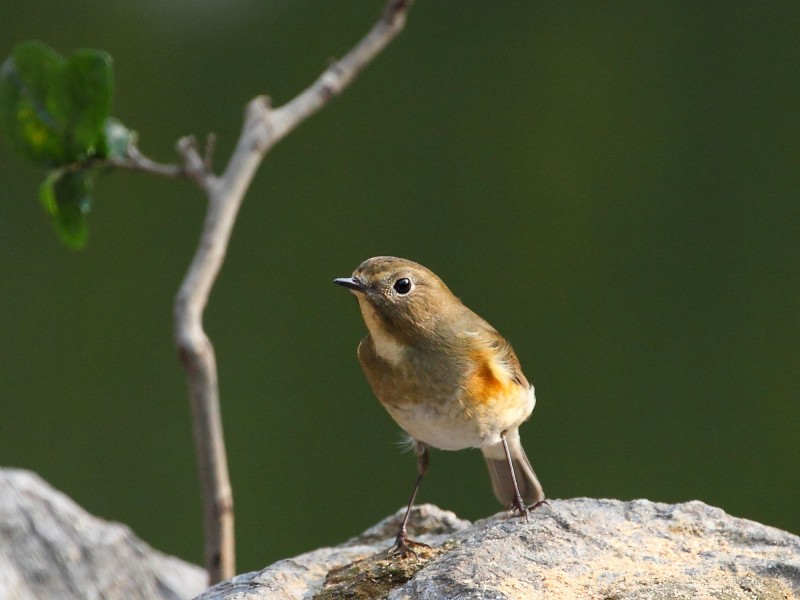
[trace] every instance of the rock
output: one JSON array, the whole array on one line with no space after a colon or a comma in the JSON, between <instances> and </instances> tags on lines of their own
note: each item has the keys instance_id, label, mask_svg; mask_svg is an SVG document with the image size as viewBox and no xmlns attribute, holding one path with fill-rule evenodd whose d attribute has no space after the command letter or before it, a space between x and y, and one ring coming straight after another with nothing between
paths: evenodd
<instances>
[{"instance_id":1,"label":"rock","mask_svg":"<svg viewBox=\"0 0 800 600\"><path fill-rule=\"evenodd\" d=\"M433 506L423 505L414 510L410 531L415 538L436 547L406 560L388 558L386 550L391 545L402 511L338 547L324 548L276 563L261 571L242 575L207 590L195 600L365 599L416 600L464 599L599 598L610 600L711 599L786 599L800 596L800 538L780 530L726 514L723 510L695 501L674 505L638 500L629 502L580 498L568 500L553 500L530 514L529 519L499 515L471 524Z\"/></svg>"},{"instance_id":2,"label":"rock","mask_svg":"<svg viewBox=\"0 0 800 600\"><path fill-rule=\"evenodd\" d=\"M218 584L199 596L196 600L238 600L311 598L313 594L321 590L328 573L338 567L346 566L357 560L379 553L385 554L393 541L405 508L383 520L360 535L332 548L323 548L278 562L260 571L244 574ZM418 505L413 511L409 530L414 533L415 539L433 546L445 544L457 532L465 530L471 524L467 521L458 519L454 513L442 510L432 505Z\"/></svg>"},{"instance_id":3,"label":"rock","mask_svg":"<svg viewBox=\"0 0 800 600\"><path fill-rule=\"evenodd\" d=\"M1 469L0 474L0 599L7 600L118 600L177 600L191 598L206 589L207 575L203 569L154 550L134 535L127 526L101 520L87 513L66 496L55 490L33 473L14 469Z\"/></svg>"},{"instance_id":4,"label":"rock","mask_svg":"<svg viewBox=\"0 0 800 600\"><path fill-rule=\"evenodd\" d=\"M356 537L334 548L324 548L273 564L262 571L240 575L205 591L206 574L202 569L153 550L122 525L106 522L91 516L33 474L17 470L0 470L0 600L144 599L179 599L197 596L197 600L365 599L386 598L393 600L576 598L601 598L607 600L714 599L718 600L800 598L800 537L734 516L698 501L672 505L639 500L629 502L588 499L554 500L530 514L528 519L498 515L472 524L436 507L424 504L414 509L409 529L413 537L433 547L416 549L419 556L401 560L388 555L403 509Z\"/></svg>"}]
</instances>

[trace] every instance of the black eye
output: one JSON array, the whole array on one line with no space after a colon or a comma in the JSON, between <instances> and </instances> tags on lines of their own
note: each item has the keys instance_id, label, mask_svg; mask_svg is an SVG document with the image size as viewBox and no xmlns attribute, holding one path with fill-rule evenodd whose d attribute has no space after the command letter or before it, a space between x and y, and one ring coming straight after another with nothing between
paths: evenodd
<instances>
[{"instance_id":1,"label":"black eye","mask_svg":"<svg viewBox=\"0 0 800 600\"><path fill-rule=\"evenodd\" d=\"M407 278L401 278L396 281L393 286L394 290L398 293L402 295L406 294L411 290L412 284L411 280Z\"/></svg>"}]
</instances>

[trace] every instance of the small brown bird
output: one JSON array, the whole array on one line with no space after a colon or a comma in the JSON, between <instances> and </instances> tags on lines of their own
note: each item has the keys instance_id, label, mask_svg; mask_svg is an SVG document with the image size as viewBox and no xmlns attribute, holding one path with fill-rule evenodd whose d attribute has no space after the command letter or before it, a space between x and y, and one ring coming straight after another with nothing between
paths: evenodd
<instances>
[{"instance_id":1,"label":"small brown bird","mask_svg":"<svg viewBox=\"0 0 800 600\"><path fill-rule=\"evenodd\" d=\"M357 268L351 277L334 279L335 283L350 289L356 296L369 333L358 346L358 358L375 395L393 418L411 437L417 454L418 476L392 552L404 556L415 553L411 546L425 546L407 538L407 521L423 476L428 468L428 446L446 450L480 447L487 463L495 495L503 505L525 515L544 502L544 493L520 443L518 426L530 417L535 404L534 388L523 375L518 359L508 342L488 323L465 306L432 271L410 260L384 256L367 259Z\"/></svg>"}]
</instances>

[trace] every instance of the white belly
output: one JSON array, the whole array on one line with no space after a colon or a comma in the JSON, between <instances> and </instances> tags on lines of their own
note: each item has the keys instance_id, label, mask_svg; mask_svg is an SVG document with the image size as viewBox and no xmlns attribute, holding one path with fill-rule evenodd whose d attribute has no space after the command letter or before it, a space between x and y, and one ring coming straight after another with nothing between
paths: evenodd
<instances>
[{"instance_id":1,"label":"white belly","mask_svg":"<svg viewBox=\"0 0 800 600\"><path fill-rule=\"evenodd\" d=\"M452 406L455 410L443 410L441 406L430 406L422 403L400 407L386 407L393 419L412 437L433 447L444 450L457 450L474 447L478 448L499 443L501 433L517 427L529 417L535 405L535 395L532 386L519 401L511 403L515 408L505 408L500 412L493 410L490 405L487 409L465 412L458 401L447 402L444 406Z\"/></svg>"}]
</instances>

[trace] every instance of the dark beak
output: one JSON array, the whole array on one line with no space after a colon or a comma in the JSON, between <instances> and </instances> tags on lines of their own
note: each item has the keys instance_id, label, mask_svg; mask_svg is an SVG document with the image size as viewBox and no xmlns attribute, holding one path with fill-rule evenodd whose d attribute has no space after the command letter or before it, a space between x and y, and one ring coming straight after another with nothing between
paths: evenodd
<instances>
[{"instance_id":1,"label":"dark beak","mask_svg":"<svg viewBox=\"0 0 800 600\"><path fill-rule=\"evenodd\" d=\"M334 279L334 283L353 290L358 291L364 291L365 287L363 283L358 279L354 277L347 277L345 278L338 278Z\"/></svg>"}]
</instances>

